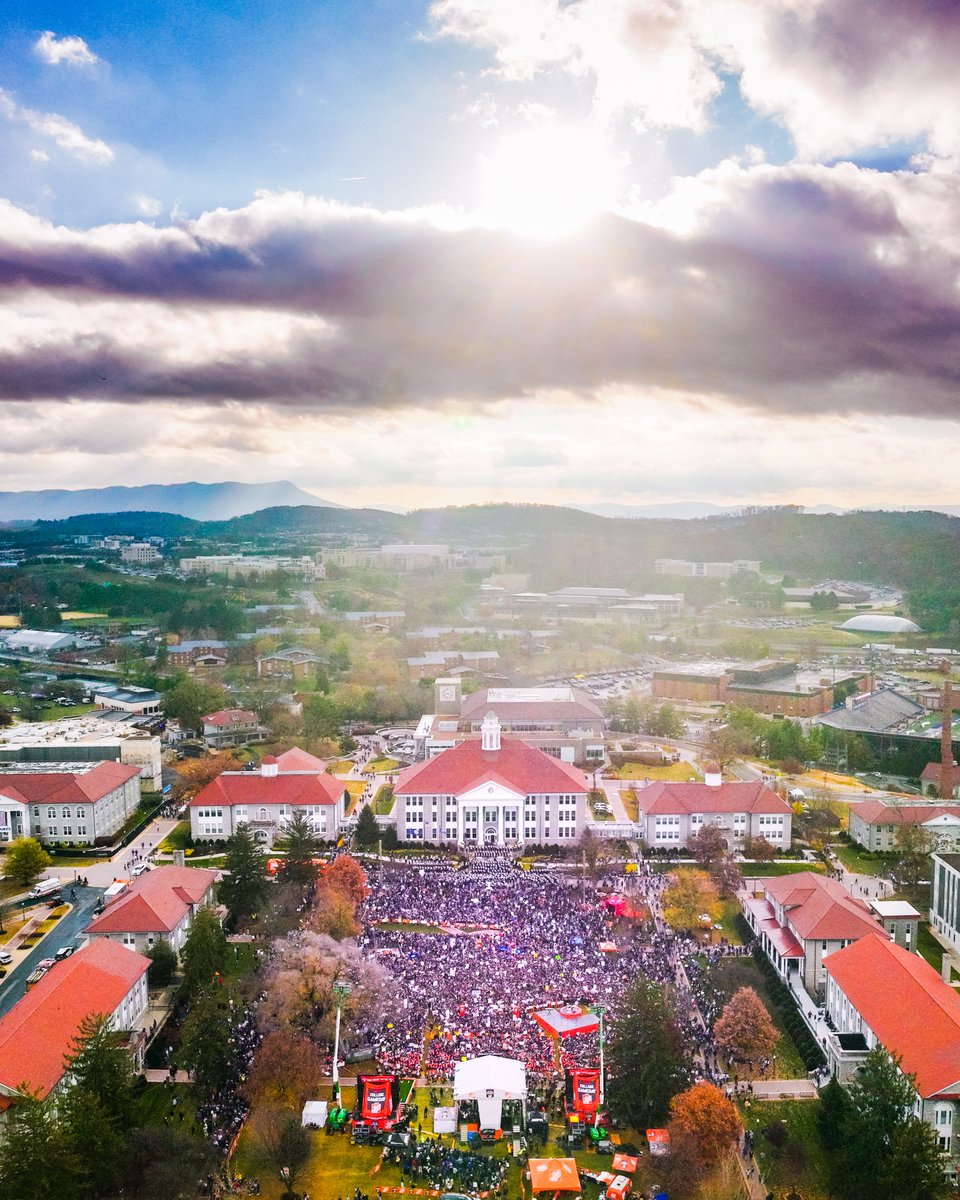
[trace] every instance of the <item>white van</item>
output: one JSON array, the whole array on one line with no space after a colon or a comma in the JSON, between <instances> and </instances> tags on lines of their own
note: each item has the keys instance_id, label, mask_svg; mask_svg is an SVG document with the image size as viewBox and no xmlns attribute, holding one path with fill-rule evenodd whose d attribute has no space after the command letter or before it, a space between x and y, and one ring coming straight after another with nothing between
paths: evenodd
<instances>
[{"instance_id":1,"label":"white van","mask_svg":"<svg viewBox=\"0 0 960 1200\"><path fill-rule=\"evenodd\" d=\"M12 953L8 950L0 950L0 965L9 965L13 960Z\"/></svg>"},{"instance_id":2,"label":"white van","mask_svg":"<svg viewBox=\"0 0 960 1200\"><path fill-rule=\"evenodd\" d=\"M62 891L62 882L57 878L49 878L41 880L35 884L28 894L28 898L35 899L50 896Z\"/></svg>"}]
</instances>

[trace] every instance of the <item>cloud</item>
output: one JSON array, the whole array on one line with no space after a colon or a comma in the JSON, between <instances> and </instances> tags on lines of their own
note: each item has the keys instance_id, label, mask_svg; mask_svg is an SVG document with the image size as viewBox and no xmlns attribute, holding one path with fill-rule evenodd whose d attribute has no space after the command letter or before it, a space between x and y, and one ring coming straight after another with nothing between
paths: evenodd
<instances>
[{"instance_id":1,"label":"cloud","mask_svg":"<svg viewBox=\"0 0 960 1200\"><path fill-rule=\"evenodd\" d=\"M51 65L88 66L100 61L83 39L77 36L67 36L59 38L51 31L43 31L33 47L34 54L44 62Z\"/></svg>"},{"instance_id":2,"label":"cloud","mask_svg":"<svg viewBox=\"0 0 960 1200\"><path fill-rule=\"evenodd\" d=\"M22 400L60 397L263 403L331 414L490 403L509 398L521 404L552 389L586 403L611 385L724 400L757 411L793 413L903 413L956 419L960 372L959 193L951 174L883 174L854 167L725 165L677 184L673 195L632 217L608 215L563 240L528 239L471 225L442 211L386 213L287 194L264 194L240 210L219 209L165 228L139 223L79 231L54 226L9 204L0 205L0 290L8 314L0 323L0 397Z\"/></svg>"},{"instance_id":3,"label":"cloud","mask_svg":"<svg viewBox=\"0 0 960 1200\"><path fill-rule=\"evenodd\" d=\"M812 160L842 156L866 149L921 141L937 154L954 155L960 150L960 112L956 103L956 64L960 55L960 6L953 0L718 0L532 0L435 0L430 12L438 36L453 38L489 50L503 79L524 80L559 71L591 84L596 111L607 117L627 114L642 128L705 130L727 74L739 76L741 94L757 111L779 120L791 132L801 157Z\"/></svg>"},{"instance_id":4,"label":"cloud","mask_svg":"<svg viewBox=\"0 0 960 1200\"><path fill-rule=\"evenodd\" d=\"M160 215L162 208L162 204L158 199L142 194L137 194L135 197L136 208L140 214L148 218L154 218Z\"/></svg>"},{"instance_id":5,"label":"cloud","mask_svg":"<svg viewBox=\"0 0 960 1200\"><path fill-rule=\"evenodd\" d=\"M19 105L10 92L0 87L0 115L12 122L24 124L34 132L51 140L74 158L98 165L103 165L112 161L114 157L114 150L100 139L88 137L75 123L56 113L44 113Z\"/></svg>"}]
</instances>

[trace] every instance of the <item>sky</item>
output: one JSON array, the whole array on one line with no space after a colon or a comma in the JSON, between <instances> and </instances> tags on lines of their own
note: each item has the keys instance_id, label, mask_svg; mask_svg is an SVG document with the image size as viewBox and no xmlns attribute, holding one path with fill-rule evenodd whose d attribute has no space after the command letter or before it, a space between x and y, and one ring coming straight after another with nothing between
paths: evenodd
<instances>
[{"instance_id":1,"label":"sky","mask_svg":"<svg viewBox=\"0 0 960 1200\"><path fill-rule=\"evenodd\" d=\"M0 2L0 490L284 478L343 505L419 507L493 501L642 505L681 501L892 507L954 504L960 392L960 5L954 0L434 0L176 0L31 3Z\"/></svg>"}]
</instances>

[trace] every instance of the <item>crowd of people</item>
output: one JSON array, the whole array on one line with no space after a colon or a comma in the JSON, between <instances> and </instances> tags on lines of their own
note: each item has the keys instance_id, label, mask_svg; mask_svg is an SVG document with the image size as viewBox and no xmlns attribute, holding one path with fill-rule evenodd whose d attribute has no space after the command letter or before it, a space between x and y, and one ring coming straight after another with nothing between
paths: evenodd
<instances>
[{"instance_id":1,"label":"crowd of people","mask_svg":"<svg viewBox=\"0 0 960 1200\"><path fill-rule=\"evenodd\" d=\"M234 1049L232 1072L230 1077L213 1095L197 1104L197 1117L205 1137L222 1151L227 1152L250 1107L240 1091L252 1057L262 1038L254 1015L248 1014L233 1022L231 1038Z\"/></svg>"},{"instance_id":2,"label":"crowd of people","mask_svg":"<svg viewBox=\"0 0 960 1200\"><path fill-rule=\"evenodd\" d=\"M402 1180L409 1181L410 1186L439 1189L443 1192L467 1193L476 1196L495 1190L501 1185L506 1171L507 1159L479 1155L445 1146L439 1141L420 1141L412 1139L408 1145L389 1149L384 1152L385 1160L399 1164Z\"/></svg>"},{"instance_id":3,"label":"crowd of people","mask_svg":"<svg viewBox=\"0 0 960 1200\"><path fill-rule=\"evenodd\" d=\"M625 988L637 974L673 988L679 1021L705 1077L716 1056L710 1032L711 1020L700 1011L703 944L691 936L672 933L658 917L666 876L642 870L633 876L615 875L595 885L565 873L526 874L501 855L480 855L466 868L384 870L375 875L363 910L364 928L361 942L367 953L379 956L398 980L400 1000L395 1014L379 1034L375 1050L383 1068L408 1077L422 1075L435 1082L451 1078L457 1061L490 1053L524 1061L531 1090L546 1095L563 1068L599 1065L597 1036L571 1035L556 1044L533 1018L536 1009L603 1006L610 1019L615 1017ZM630 886L632 906L649 914L644 921L616 915L602 899L611 889ZM726 952L724 947L712 947L709 958ZM443 932L423 932L424 924Z\"/></svg>"}]
</instances>

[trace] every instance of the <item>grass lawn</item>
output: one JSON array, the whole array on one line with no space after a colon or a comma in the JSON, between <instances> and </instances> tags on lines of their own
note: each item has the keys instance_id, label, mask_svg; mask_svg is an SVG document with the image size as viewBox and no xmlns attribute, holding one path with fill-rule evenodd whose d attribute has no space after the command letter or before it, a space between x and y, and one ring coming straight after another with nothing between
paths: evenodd
<instances>
[{"instance_id":1,"label":"grass lawn","mask_svg":"<svg viewBox=\"0 0 960 1200\"><path fill-rule=\"evenodd\" d=\"M748 1109L741 1105L740 1112L745 1125L754 1131L754 1147L764 1184L778 1197L793 1188L806 1200L827 1200L829 1193L827 1183L827 1157L820 1143L815 1118L820 1101L796 1100L792 1101L754 1101ZM787 1125L788 1137L782 1148L774 1146L763 1131L779 1120Z\"/></svg>"},{"instance_id":2,"label":"grass lawn","mask_svg":"<svg viewBox=\"0 0 960 1200\"><path fill-rule=\"evenodd\" d=\"M826 873L826 865L819 861L809 862L798 860L794 862L784 862L762 863L745 862L738 864L744 877L748 878L761 877L775 877L808 871Z\"/></svg>"},{"instance_id":3,"label":"grass lawn","mask_svg":"<svg viewBox=\"0 0 960 1200\"><path fill-rule=\"evenodd\" d=\"M877 876L883 876L887 874L893 861L874 858L864 858L860 850L855 846L848 843L832 843L830 848L840 860L848 871Z\"/></svg>"},{"instance_id":4,"label":"grass lawn","mask_svg":"<svg viewBox=\"0 0 960 1200\"><path fill-rule=\"evenodd\" d=\"M41 720L50 721L65 717L73 717L87 714L96 710L96 705L90 704L82 704L63 706L57 704L43 706L41 712Z\"/></svg>"},{"instance_id":5,"label":"grass lawn","mask_svg":"<svg viewBox=\"0 0 960 1200\"><path fill-rule=\"evenodd\" d=\"M720 902L720 911L719 922L722 926L721 935L730 943L736 945L742 944L742 939L737 929L736 922L737 918L742 916L742 909L736 898L729 897Z\"/></svg>"},{"instance_id":6,"label":"grass lawn","mask_svg":"<svg viewBox=\"0 0 960 1200\"><path fill-rule=\"evenodd\" d=\"M638 820L638 799L635 789L620 789L620 798L623 804L628 820L635 822Z\"/></svg>"},{"instance_id":7,"label":"grass lawn","mask_svg":"<svg viewBox=\"0 0 960 1200\"><path fill-rule=\"evenodd\" d=\"M185 820L179 822L162 841L158 848L161 853L169 853L179 849L186 849L190 844L190 820Z\"/></svg>"},{"instance_id":8,"label":"grass lawn","mask_svg":"<svg viewBox=\"0 0 960 1200\"><path fill-rule=\"evenodd\" d=\"M20 617L14 614L4 614L0 616L0 628L13 629L19 628L21 622Z\"/></svg>"},{"instance_id":9,"label":"grass lawn","mask_svg":"<svg viewBox=\"0 0 960 1200\"><path fill-rule=\"evenodd\" d=\"M137 1124L155 1126L167 1123L180 1125L179 1113L184 1113L183 1127L189 1130L194 1123L195 1117L194 1088L189 1084L149 1084L136 1099L134 1103Z\"/></svg>"},{"instance_id":10,"label":"grass lawn","mask_svg":"<svg viewBox=\"0 0 960 1200\"><path fill-rule=\"evenodd\" d=\"M385 932L419 933L436 935L444 933L439 926L423 923L377 922L374 927Z\"/></svg>"},{"instance_id":11,"label":"grass lawn","mask_svg":"<svg viewBox=\"0 0 960 1200\"><path fill-rule=\"evenodd\" d=\"M349 773L355 765L353 761L348 759L334 761L328 764L328 770L335 775L341 775Z\"/></svg>"},{"instance_id":12,"label":"grass lawn","mask_svg":"<svg viewBox=\"0 0 960 1200\"><path fill-rule=\"evenodd\" d=\"M257 943L231 943L227 949L227 956L224 968L224 974L228 976L238 976L252 971L257 961L257 951L259 947Z\"/></svg>"},{"instance_id":13,"label":"grass lawn","mask_svg":"<svg viewBox=\"0 0 960 1200\"><path fill-rule=\"evenodd\" d=\"M626 763L615 770L613 777L625 780L644 780L682 782L693 781L700 781L702 777L692 764L685 762L665 764L660 766L651 766L641 763Z\"/></svg>"},{"instance_id":14,"label":"grass lawn","mask_svg":"<svg viewBox=\"0 0 960 1200\"><path fill-rule=\"evenodd\" d=\"M721 995L723 1004L741 987L750 987L759 995L780 1035L779 1040L774 1050L772 1070L768 1074L768 1078L806 1078L807 1073L793 1041L788 1033L772 1000L764 977L752 957L722 958L709 972L708 981Z\"/></svg>"},{"instance_id":15,"label":"grass lawn","mask_svg":"<svg viewBox=\"0 0 960 1200\"><path fill-rule=\"evenodd\" d=\"M400 765L398 761L392 758L384 757L370 760L363 769L364 773L370 773L379 774L396 772L400 769Z\"/></svg>"},{"instance_id":16,"label":"grass lawn","mask_svg":"<svg viewBox=\"0 0 960 1200\"><path fill-rule=\"evenodd\" d=\"M918 928L917 949L923 958L940 974L942 970L942 962L945 951L939 942L933 937L927 924L921 922Z\"/></svg>"},{"instance_id":17,"label":"grass lawn","mask_svg":"<svg viewBox=\"0 0 960 1200\"><path fill-rule=\"evenodd\" d=\"M374 814L377 816L387 816L393 809L394 805L393 788L388 785L382 785L376 793L373 802Z\"/></svg>"}]
</instances>

